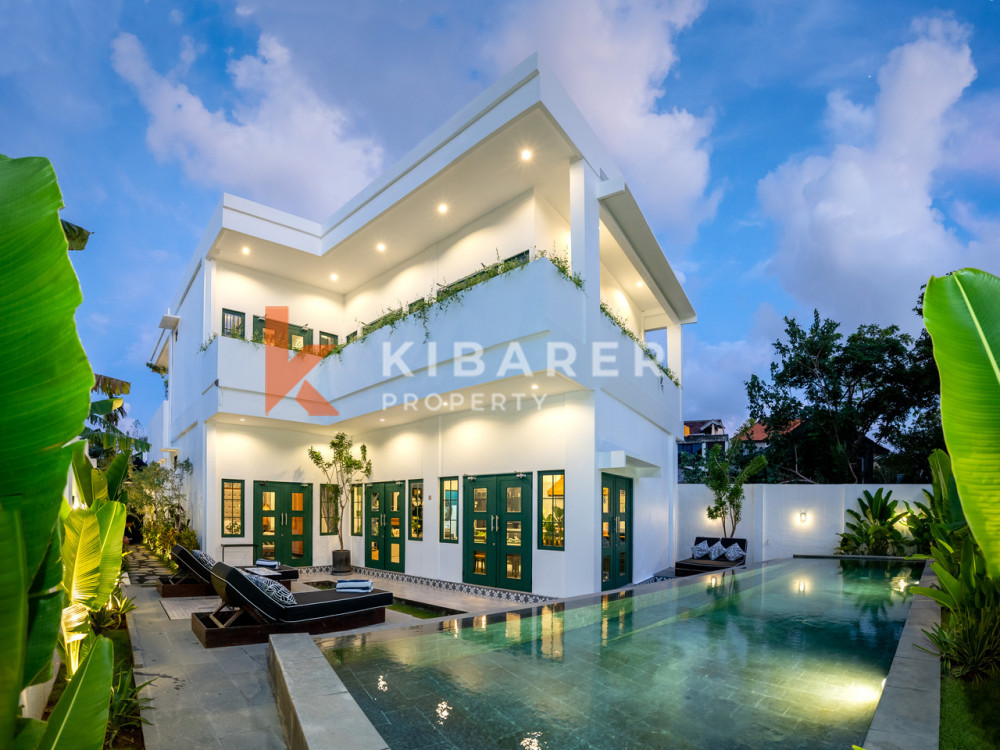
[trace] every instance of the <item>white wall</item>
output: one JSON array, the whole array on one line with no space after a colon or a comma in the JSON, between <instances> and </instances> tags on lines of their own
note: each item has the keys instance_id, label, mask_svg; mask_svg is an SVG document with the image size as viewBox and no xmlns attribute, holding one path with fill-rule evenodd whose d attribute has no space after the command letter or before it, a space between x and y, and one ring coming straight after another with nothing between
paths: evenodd
<instances>
[{"instance_id":1,"label":"white wall","mask_svg":"<svg viewBox=\"0 0 1000 750\"><path fill-rule=\"evenodd\" d=\"M659 468L655 472L651 469L608 469L610 473L633 477L633 581L641 581L672 565L674 561L671 530L676 482L676 435L604 392L597 394L597 452L622 451L629 456ZM599 493L595 495L595 524L600 525L600 500ZM600 467L598 467L597 482L600 487Z\"/></svg>"},{"instance_id":2,"label":"white wall","mask_svg":"<svg viewBox=\"0 0 1000 750\"><path fill-rule=\"evenodd\" d=\"M879 485L747 484L741 519L734 536L747 538L749 562L756 562L790 557L794 554L832 554L839 541L837 534L845 531L845 510L857 508L857 499L865 490L874 493L880 486L892 491L892 499L900 501L899 509L904 510L903 502L924 501L923 489L931 490L929 485ZM702 484L679 484L677 495L677 553L675 560L687 557L695 536L722 536L721 522L708 519L706 511L713 502L712 492ZM807 514L804 524L799 518L802 512Z\"/></svg>"},{"instance_id":3,"label":"white wall","mask_svg":"<svg viewBox=\"0 0 1000 750\"><path fill-rule=\"evenodd\" d=\"M328 290L299 283L244 267L217 261L215 275L215 304L212 310L211 332L222 334L222 308L245 313L246 339L253 339L253 315L264 316L266 306L287 306L289 310L289 323L296 325L308 325L314 332L313 344L319 344L318 331L337 334L342 342L347 333L355 329L354 321L345 313L344 296Z\"/></svg>"},{"instance_id":4,"label":"white wall","mask_svg":"<svg viewBox=\"0 0 1000 750\"><path fill-rule=\"evenodd\" d=\"M391 271L376 278L347 295L347 315L352 325L371 322L390 310L398 308L437 291L438 286L452 283L482 268L532 248L535 243L535 202L532 193L527 193L490 211L445 239L430 246L411 259L402 263Z\"/></svg>"},{"instance_id":5,"label":"white wall","mask_svg":"<svg viewBox=\"0 0 1000 750\"><path fill-rule=\"evenodd\" d=\"M600 290L601 299L616 315L622 319L631 330L642 338L644 333L644 327L642 311L640 307L622 284L615 278L607 267L602 262L601 267Z\"/></svg>"}]
</instances>

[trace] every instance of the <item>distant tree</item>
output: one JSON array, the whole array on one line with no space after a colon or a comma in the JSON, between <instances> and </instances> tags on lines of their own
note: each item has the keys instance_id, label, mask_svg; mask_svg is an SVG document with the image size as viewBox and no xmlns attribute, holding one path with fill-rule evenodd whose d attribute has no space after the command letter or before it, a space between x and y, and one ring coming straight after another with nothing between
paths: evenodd
<instances>
[{"instance_id":1,"label":"distant tree","mask_svg":"<svg viewBox=\"0 0 1000 750\"><path fill-rule=\"evenodd\" d=\"M762 423L769 434L768 457L768 481L808 481L822 483L856 483L862 481L861 458L868 438L894 446L896 452L880 459L882 479L897 479L885 475L889 470L911 481L928 481L927 457L933 449L942 447L938 401L938 383L926 331L915 340L895 326L862 325L845 339L837 322L814 313L812 324L805 329L793 318L786 318L785 338L774 343L777 360L771 364L769 382L753 374L746 384L751 418Z\"/></svg>"},{"instance_id":2,"label":"distant tree","mask_svg":"<svg viewBox=\"0 0 1000 750\"><path fill-rule=\"evenodd\" d=\"M95 373L92 393L100 396L91 401L88 419L81 436L88 441L90 457L96 460L100 468L104 468L118 452L133 453L140 454L150 449L149 439L133 429L126 433L119 425L126 415L123 396L128 395L132 385L127 381Z\"/></svg>"}]
</instances>

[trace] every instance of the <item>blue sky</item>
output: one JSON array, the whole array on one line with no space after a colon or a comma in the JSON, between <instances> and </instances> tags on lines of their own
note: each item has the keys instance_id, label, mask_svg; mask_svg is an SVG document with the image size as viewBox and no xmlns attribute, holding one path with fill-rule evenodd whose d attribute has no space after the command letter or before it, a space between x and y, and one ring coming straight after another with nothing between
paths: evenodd
<instances>
[{"instance_id":1,"label":"blue sky","mask_svg":"<svg viewBox=\"0 0 1000 750\"><path fill-rule=\"evenodd\" d=\"M578 0L493 2L382 0L100 3L0 1L0 152L13 157L43 154L54 163L65 198L64 217L95 232L86 251L72 255L85 295L76 323L95 371L133 381L130 415L147 423L163 394L159 379L144 367L186 264L223 190L320 221L512 66L536 49L557 75L620 165L698 312L699 323L685 330L685 418L721 417L733 429L745 415L744 380L766 371L785 316L808 317L814 307L851 330L860 323L897 324L915 334L921 325L911 309L926 278L969 265L1000 274L1000 3L988 0L940 4L911 0L641 2Z\"/></svg>"}]
</instances>

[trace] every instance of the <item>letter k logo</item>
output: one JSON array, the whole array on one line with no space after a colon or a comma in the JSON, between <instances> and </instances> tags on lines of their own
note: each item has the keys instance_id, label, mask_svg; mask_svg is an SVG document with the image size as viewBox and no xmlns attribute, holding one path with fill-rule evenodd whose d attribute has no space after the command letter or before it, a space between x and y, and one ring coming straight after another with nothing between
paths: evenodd
<instances>
[{"instance_id":1,"label":"letter k logo","mask_svg":"<svg viewBox=\"0 0 1000 750\"><path fill-rule=\"evenodd\" d=\"M265 310L264 328L265 332L265 379L265 414L269 413L310 371L319 364L332 347L308 345L289 358L288 345L289 339L288 306L267 306ZM339 412L308 382L303 382L295 399L310 416L338 416Z\"/></svg>"}]
</instances>

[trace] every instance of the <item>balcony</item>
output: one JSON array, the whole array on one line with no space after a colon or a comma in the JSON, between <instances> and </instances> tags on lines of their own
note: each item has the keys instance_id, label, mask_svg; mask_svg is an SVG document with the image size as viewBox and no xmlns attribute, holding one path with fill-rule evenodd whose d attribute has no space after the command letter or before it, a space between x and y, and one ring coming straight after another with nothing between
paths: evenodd
<instances>
[{"instance_id":1,"label":"balcony","mask_svg":"<svg viewBox=\"0 0 1000 750\"><path fill-rule=\"evenodd\" d=\"M636 374L635 362L643 357L637 346L603 315L589 338L586 330L585 295L547 260L537 260L466 289L459 298L440 303L371 332L366 337L321 360L305 374L304 381L340 413L336 416L310 416L295 397L300 393L299 377L265 415L265 346L228 338L215 339L204 354L206 370L217 372L218 385L213 413L280 420L317 427L350 422L350 429L384 426L425 417L427 397L449 396L450 407L469 408L472 394L479 393L487 399L518 393L545 395L600 389L653 420L680 418L679 388L648 366ZM594 369L593 342L603 345L602 354L614 353L616 361ZM545 374L551 363L556 365L556 375ZM573 352L576 360L569 366L562 365Z\"/></svg>"}]
</instances>

